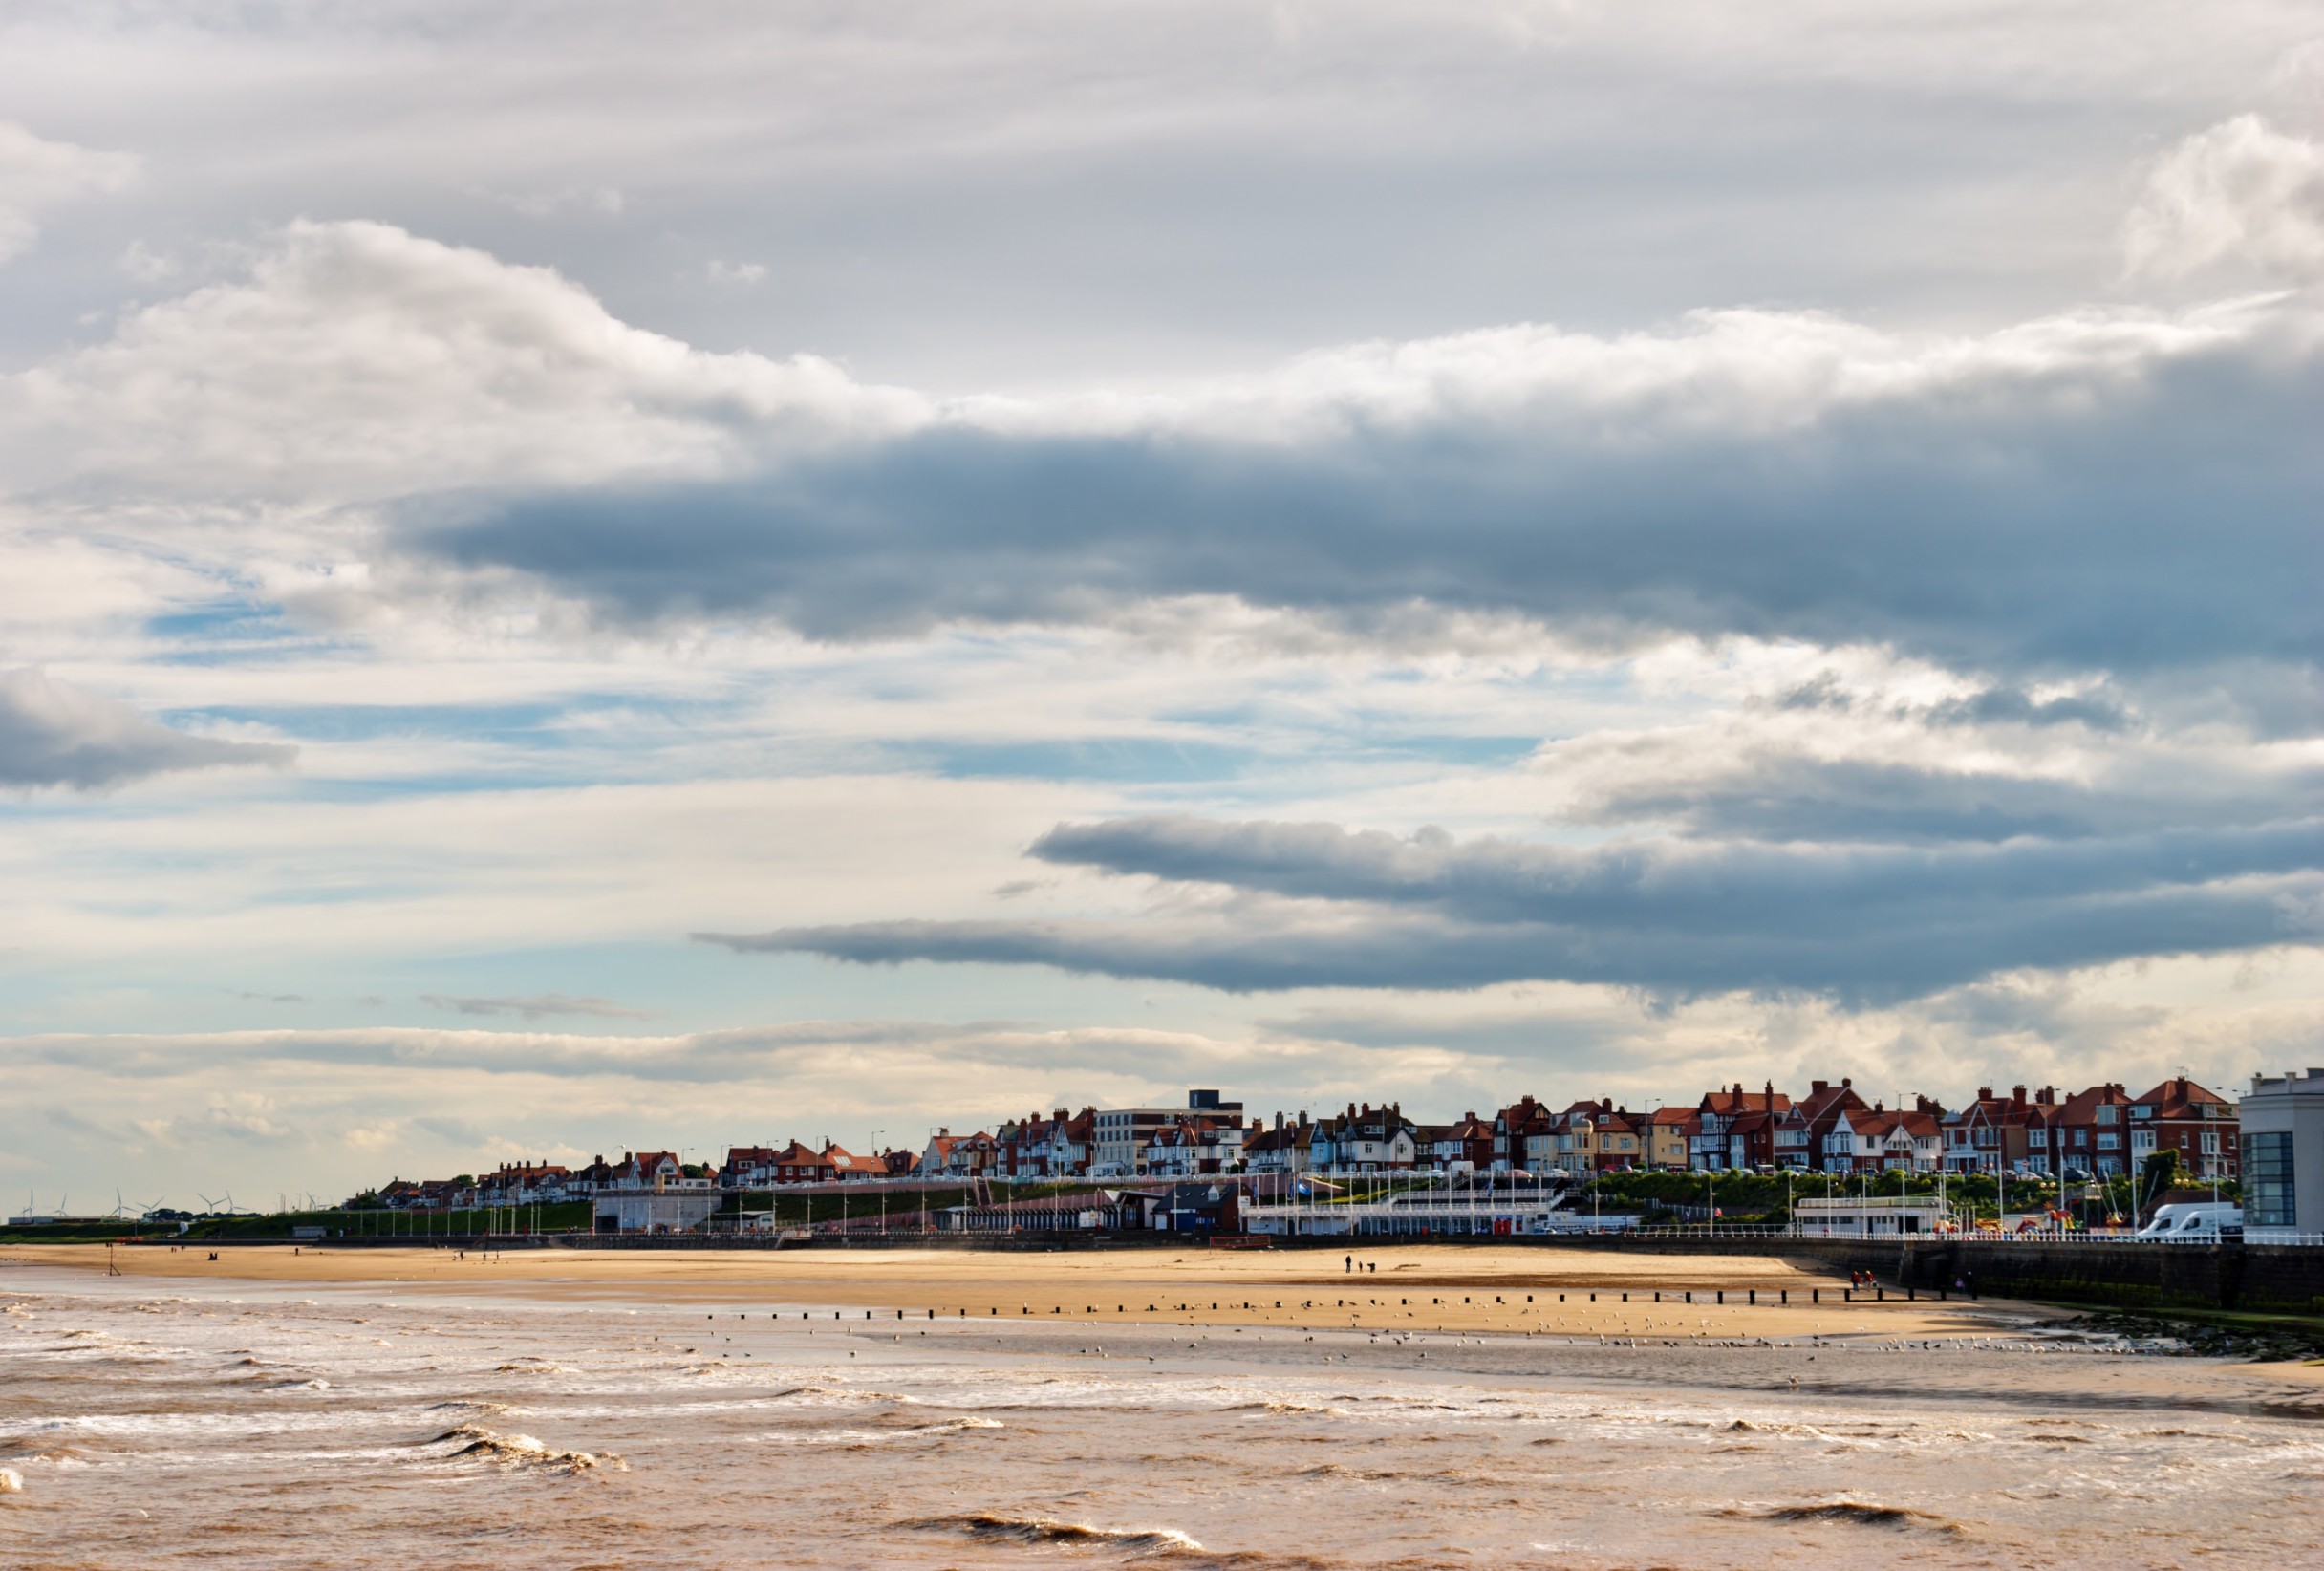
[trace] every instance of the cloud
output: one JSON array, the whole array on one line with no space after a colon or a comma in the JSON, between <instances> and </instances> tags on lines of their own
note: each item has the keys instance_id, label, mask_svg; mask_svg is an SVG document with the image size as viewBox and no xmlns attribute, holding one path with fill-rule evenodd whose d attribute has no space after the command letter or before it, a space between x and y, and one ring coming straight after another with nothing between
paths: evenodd
<instances>
[{"instance_id":1,"label":"cloud","mask_svg":"<svg viewBox=\"0 0 2324 1571\"><path fill-rule=\"evenodd\" d=\"M123 785L162 773L228 765L287 766L297 754L294 746L242 742L190 735L153 722L132 709L29 669L0 671L0 786L64 786L87 790Z\"/></svg>"},{"instance_id":2,"label":"cloud","mask_svg":"<svg viewBox=\"0 0 2324 1571\"><path fill-rule=\"evenodd\" d=\"M2148 177L2142 198L2127 221L2124 239L2126 270L2133 276L2178 278L2225 262L2242 262L2268 271L2306 279L2324 274L2324 145L2276 131L2256 115L2246 114L2186 138L2157 161Z\"/></svg>"},{"instance_id":3,"label":"cloud","mask_svg":"<svg viewBox=\"0 0 2324 1571\"><path fill-rule=\"evenodd\" d=\"M1527 979L1609 984L1679 999L1739 991L1893 1002L2022 968L2073 969L2158 955L2218 953L2316 940L2315 902L2324 895L2324 821L2313 818L2247 829L2178 830L2106 841L1923 848L1637 842L1578 850L1485 837L1462 843L1439 829L1404 837L1323 824L1236 823L1171 816L1058 827L1031 849L1042 860L1227 892L1214 904L1163 903L1130 920L892 921L695 936L742 952L808 953L871 964L916 959L1043 964L1108 976L1162 978L1238 992L1317 987L1462 989Z\"/></svg>"},{"instance_id":4,"label":"cloud","mask_svg":"<svg viewBox=\"0 0 2324 1571\"><path fill-rule=\"evenodd\" d=\"M1879 645L1995 674L2163 668L2243 656L2310 665L2324 646L2305 588L2318 550L2310 516L2324 472L2310 433L2324 399L2324 321L2302 296L2254 298L2183 312L2067 311L1982 334L1903 334L1802 311L1704 310L1656 330L1603 335L1536 324L1321 351L1258 375L1163 390L943 399L861 382L827 360L708 353L624 324L566 278L372 223L295 224L254 255L248 274L133 313L111 337L0 382L18 484L86 506L308 510L279 551L305 561L325 538L359 563L341 599L437 598L463 581L503 608L562 599L625 628L757 622L835 640L920 635L943 624L1110 623L1199 597L1291 612L1360 634L1414 612L1518 617L1616 647L1675 635Z\"/></svg>"},{"instance_id":5,"label":"cloud","mask_svg":"<svg viewBox=\"0 0 2324 1571\"><path fill-rule=\"evenodd\" d=\"M759 284L766 278L768 270L764 265L753 262L730 263L714 258L706 266L705 276L715 285L749 287Z\"/></svg>"},{"instance_id":6,"label":"cloud","mask_svg":"<svg viewBox=\"0 0 2324 1571\"><path fill-rule=\"evenodd\" d=\"M92 150L64 142L45 140L15 122L0 121L0 263L29 250L38 237L40 213L50 207L82 196L110 194L125 188L138 175L140 161L131 154Z\"/></svg>"},{"instance_id":7,"label":"cloud","mask_svg":"<svg viewBox=\"0 0 2324 1571\"><path fill-rule=\"evenodd\" d=\"M1320 355L1262 378L1173 398L957 403L937 422L716 481L519 496L414 533L410 546L473 570L516 570L620 622L766 619L829 639L917 634L943 622L1104 622L1156 600L1218 595L1364 628L1419 606L1530 617L1570 636L1620 642L1671 634L1881 645L1985 670L2139 669L2247 656L2309 663L2322 647L2304 584L2317 553L2310 514L2324 473L2307 431L2324 398L2324 332L2301 308L2257 303L2185 315L2073 313L1976 339L1909 339L1811 315L1704 312L1669 332L1606 338L1532 326Z\"/></svg>"},{"instance_id":8,"label":"cloud","mask_svg":"<svg viewBox=\"0 0 2324 1571\"><path fill-rule=\"evenodd\" d=\"M652 1019L651 1012L630 1008L601 997L546 994L516 997L476 997L426 995L420 1001L432 1008L472 1016L514 1015L528 1021L558 1016L584 1016L611 1019Z\"/></svg>"},{"instance_id":9,"label":"cloud","mask_svg":"<svg viewBox=\"0 0 2324 1571\"><path fill-rule=\"evenodd\" d=\"M124 318L109 341L64 355L0 383L16 485L66 487L91 499L242 506L264 501L328 506L471 488L587 484L616 477L715 475L774 445L802 452L916 416L921 399L856 383L825 360L708 354L619 322L586 291L548 269L516 266L376 223L291 224L253 257L247 275L145 308Z\"/></svg>"}]
</instances>

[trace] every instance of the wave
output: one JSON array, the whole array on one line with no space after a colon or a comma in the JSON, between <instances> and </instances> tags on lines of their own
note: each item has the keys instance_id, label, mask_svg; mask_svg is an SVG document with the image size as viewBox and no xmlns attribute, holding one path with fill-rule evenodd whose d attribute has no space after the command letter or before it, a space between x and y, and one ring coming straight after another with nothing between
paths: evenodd
<instances>
[{"instance_id":1,"label":"wave","mask_svg":"<svg viewBox=\"0 0 2324 1571\"><path fill-rule=\"evenodd\" d=\"M913 1422L890 1429L858 1427L799 1431L773 1431L756 1437L765 1444L831 1447L844 1450L867 1450L898 1442L982 1431L995 1431L1007 1428L1002 1422L985 1417L961 1416L932 1423Z\"/></svg>"},{"instance_id":2,"label":"wave","mask_svg":"<svg viewBox=\"0 0 2324 1571\"><path fill-rule=\"evenodd\" d=\"M1347 1416L1347 1410L1334 1406L1310 1404L1284 1400L1269 1400L1234 1405L1218 1410L1224 1412L1252 1412L1262 1411L1282 1414L1318 1414Z\"/></svg>"},{"instance_id":3,"label":"wave","mask_svg":"<svg viewBox=\"0 0 2324 1571\"><path fill-rule=\"evenodd\" d=\"M555 1450L526 1434L502 1434L484 1426L462 1424L437 1436L431 1444L457 1443L453 1457L473 1457L511 1469L523 1468L573 1474L604 1468L626 1472L627 1464L618 1454Z\"/></svg>"},{"instance_id":4,"label":"wave","mask_svg":"<svg viewBox=\"0 0 2324 1571\"><path fill-rule=\"evenodd\" d=\"M1841 1501L1817 1504L1785 1506L1755 1512L1729 1509L1718 1514L1729 1517L1748 1517L1758 1520L1788 1523L1832 1523L1955 1534L1962 1532L1959 1524L1932 1514L1908 1508L1856 1501Z\"/></svg>"},{"instance_id":5,"label":"wave","mask_svg":"<svg viewBox=\"0 0 2324 1571\"><path fill-rule=\"evenodd\" d=\"M23 1482L21 1475L12 1470L0 1468L0 1495L17 1494L22 1492Z\"/></svg>"},{"instance_id":6,"label":"wave","mask_svg":"<svg viewBox=\"0 0 2324 1571\"><path fill-rule=\"evenodd\" d=\"M1204 1554L1202 1546L1186 1534L1171 1529L1110 1529L1037 1517L1020 1518L981 1513L919 1519L903 1525L913 1530L958 1533L977 1541L1119 1548L1142 1555Z\"/></svg>"}]
</instances>

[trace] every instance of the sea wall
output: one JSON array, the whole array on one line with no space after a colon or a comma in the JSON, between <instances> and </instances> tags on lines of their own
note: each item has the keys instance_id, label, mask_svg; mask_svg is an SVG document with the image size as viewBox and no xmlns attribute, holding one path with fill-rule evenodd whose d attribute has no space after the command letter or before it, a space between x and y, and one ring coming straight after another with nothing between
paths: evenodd
<instances>
[{"instance_id":1,"label":"sea wall","mask_svg":"<svg viewBox=\"0 0 2324 1571\"><path fill-rule=\"evenodd\" d=\"M1668 1254L1773 1254L1834 1272L1871 1271L1880 1281L1923 1292L1950 1292L1958 1280L1983 1295L2133 1308L2211 1308L2324 1315L2324 1248L2256 1245L1911 1238L1888 1241L1734 1237L1634 1239L1602 1236L1566 1240L1585 1247Z\"/></svg>"}]
</instances>

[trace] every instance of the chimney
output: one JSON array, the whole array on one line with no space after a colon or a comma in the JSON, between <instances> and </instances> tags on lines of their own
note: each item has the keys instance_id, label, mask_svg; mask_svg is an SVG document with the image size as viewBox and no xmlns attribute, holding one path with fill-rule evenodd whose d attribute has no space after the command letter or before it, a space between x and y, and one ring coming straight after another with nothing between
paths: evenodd
<instances>
[{"instance_id":1,"label":"chimney","mask_svg":"<svg viewBox=\"0 0 2324 1571\"><path fill-rule=\"evenodd\" d=\"M1828 1082L1818 1079L1812 1081L1812 1094L1825 1092L1828 1088Z\"/></svg>"},{"instance_id":2,"label":"chimney","mask_svg":"<svg viewBox=\"0 0 2324 1571\"><path fill-rule=\"evenodd\" d=\"M2027 1088L2022 1084L2012 1087L2012 1105L2020 1107L2025 1105L2027 1098Z\"/></svg>"},{"instance_id":3,"label":"chimney","mask_svg":"<svg viewBox=\"0 0 2324 1571\"><path fill-rule=\"evenodd\" d=\"M1980 1087L1977 1093L1977 1100L1981 1102L1993 1100L1992 1088L1989 1087Z\"/></svg>"},{"instance_id":4,"label":"chimney","mask_svg":"<svg viewBox=\"0 0 2324 1571\"><path fill-rule=\"evenodd\" d=\"M1852 1087L1852 1078L1843 1076L1842 1080L1840 1084L1843 1088L1847 1088Z\"/></svg>"}]
</instances>

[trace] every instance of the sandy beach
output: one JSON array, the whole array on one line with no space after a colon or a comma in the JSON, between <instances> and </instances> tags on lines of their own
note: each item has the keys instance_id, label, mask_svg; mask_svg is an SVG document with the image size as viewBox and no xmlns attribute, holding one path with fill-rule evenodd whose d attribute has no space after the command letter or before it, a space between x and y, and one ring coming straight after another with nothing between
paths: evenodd
<instances>
[{"instance_id":1,"label":"sandy beach","mask_svg":"<svg viewBox=\"0 0 2324 1571\"><path fill-rule=\"evenodd\" d=\"M1847 1280L1764 1256L1654 1255L1549 1246L1467 1247L1413 1245L1354 1252L1302 1250L1138 1249L1033 1253L959 1250L821 1249L770 1252L527 1250L487 1255L435 1249L219 1248L123 1247L112 1253L129 1277L472 1290L570 1299L716 1305L738 1310L947 1320L997 1320L1675 1339L1784 1339L1810 1336L1986 1338L2057 1313L2014 1301L1842 1300ZM107 1251L83 1245L9 1246L0 1259L104 1271Z\"/></svg>"}]
</instances>

